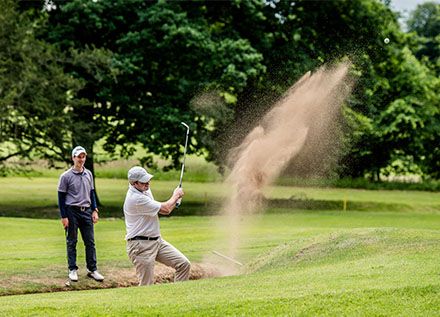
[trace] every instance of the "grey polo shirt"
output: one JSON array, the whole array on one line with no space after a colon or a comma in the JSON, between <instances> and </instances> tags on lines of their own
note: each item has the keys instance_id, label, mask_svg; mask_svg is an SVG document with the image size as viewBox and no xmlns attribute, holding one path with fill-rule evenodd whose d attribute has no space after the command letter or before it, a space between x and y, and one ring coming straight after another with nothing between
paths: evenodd
<instances>
[{"instance_id":1,"label":"grey polo shirt","mask_svg":"<svg viewBox=\"0 0 440 317\"><path fill-rule=\"evenodd\" d=\"M58 191L66 193L66 205L82 207L91 207L91 199L90 194L92 189L94 189L92 173L84 167L82 172L78 172L72 167L63 173L60 177L58 187Z\"/></svg>"}]
</instances>

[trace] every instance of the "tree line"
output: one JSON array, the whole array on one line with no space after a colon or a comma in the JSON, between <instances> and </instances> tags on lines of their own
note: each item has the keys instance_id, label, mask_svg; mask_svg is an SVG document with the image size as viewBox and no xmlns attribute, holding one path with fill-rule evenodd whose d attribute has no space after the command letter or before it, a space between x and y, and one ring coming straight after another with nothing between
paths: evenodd
<instances>
[{"instance_id":1,"label":"tree line","mask_svg":"<svg viewBox=\"0 0 440 317\"><path fill-rule=\"evenodd\" d=\"M339 133L343 142L338 148L336 170L339 176L358 177L368 175L417 173L426 177L438 178L440 171L440 92L439 73L440 11L438 3L429 2L418 6L407 21L407 30L403 31L398 21L399 14L391 10L387 0L293 1L166 1L122 0L22 1L2 0L0 6L0 164L12 157L40 157L52 162L63 161L69 164L71 147L80 144L88 149L87 167L93 171L93 148L97 140L103 140L105 150L112 155L128 157L134 153L136 145L141 144L146 151L141 163L153 167L157 155L172 162L166 168L176 168L181 158L183 132L179 122L187 122L193 132L188 152L203 155L223 169L228 150L239 142L268 109L301 75L324 64L350 59L352 63L351 75L357 83L341 114L342 129Z\"/></svg>"}]
</instances>

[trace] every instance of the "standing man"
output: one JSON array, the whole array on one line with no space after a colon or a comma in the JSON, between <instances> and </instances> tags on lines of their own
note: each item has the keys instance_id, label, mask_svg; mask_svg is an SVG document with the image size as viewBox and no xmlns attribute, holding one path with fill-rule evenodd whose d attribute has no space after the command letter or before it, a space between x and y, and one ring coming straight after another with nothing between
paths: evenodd
<instances>
[{"instance_id":1,"label":"standing man","mask_svg":"<svg viewBox=\"0 0 440 317\"><path fill-rule=\"evenodd\" d=\"M127 251L131 261L134 264L139 281L139 286L154 284L154 268L155 260L175 269L175 282L189 280L190 270L190 262L183 254L170 244L161 238L159 227L159 219L158 214L169 215L176 205L177 200L185 195L181 188L176 188L171 198L167 201L162 203L154 200L150 187L150 181L153 176L147 172L144 168L137 166L130 169L128 173L129 188L126 197L124 205L124 212L127 234L125 238L127 241Z\"/></svg>"},{"instance_id":2,"label":"standing man","mask_svg":"<svg viewBox=\"0 0 440 317\"><path fill-rule=\"evenodd\" d=\"M97 266L95 245L94 238L94 225L98 220L98 211L96 203L96 198L94 189L92 173L84 167L87 153L83 147L77 145L72 152L72 158L74 165L60 176L58 187L58 198L62 224L67 233L67 253L69 272L69 279L72 281L78 281L76 259L77 253L76 249L78 229L79 229L85 246L86 260L88 272L86 275L98 281L103 281L104 277L97 271Z\"/></svg>"}]
</instances>

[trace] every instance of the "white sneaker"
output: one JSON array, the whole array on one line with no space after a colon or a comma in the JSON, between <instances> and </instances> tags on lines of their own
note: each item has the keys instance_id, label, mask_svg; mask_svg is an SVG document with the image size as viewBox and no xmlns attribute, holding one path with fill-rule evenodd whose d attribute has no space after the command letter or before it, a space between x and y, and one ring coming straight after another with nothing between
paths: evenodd
<instances>
[{"instance_id":1,"label":"white sneaker","mask_svg":"<svg viewBox=\"0 0 440 317\"><path fill-rule=\"evenodd\" d=\"M69 275L68 275L70 280L74 282L77 282L78 280L77 270L69 270Z\"/></svg>"},{"instance_id":2,"label":"white sneaker","mask_svg":"<svg viewBox=\"0 0 440 317\"><path fill-rule=\"evenodd\" d=\"M88 271L87 276L92 278L96 280L97 281L98 281L102 282L104 279L104 277L96 270L92 272L90 271Z\"/></svg>"}]
</instances>

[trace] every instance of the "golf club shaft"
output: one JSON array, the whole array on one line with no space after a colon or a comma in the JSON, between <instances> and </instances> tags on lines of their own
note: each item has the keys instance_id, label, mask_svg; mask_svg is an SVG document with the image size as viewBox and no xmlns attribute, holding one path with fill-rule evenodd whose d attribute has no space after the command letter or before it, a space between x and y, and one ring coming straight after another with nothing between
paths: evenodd
<instances>
[{"instance_id":1,"label":"golf club shaft","mask_svg":"<svg viewBox=\"0 0 440 317\"><path fill-rule=\"evenodd\" d=\"M218 252L214 250L212 250L213 253L230 261L241 266L243 266L243 264L229 257Z\"/></svg>"},{"instance_id":2,"label":"golf club shaft","mask_svg":"<svg viewBox=\"0 0 440 317\"><path fill-rule=\"evenodd\" d=\"M187 145L189 133L189 129L187 129L187 131L185 143L184 156L182 164L181 173L180 178L179 187L181 187L183 176L185 163L186 157Z\"/></svg>"},{"instance_id":3,"label":"golf club shaft","mask_svg":"<svg viewBox=\"0 0 440 317\"><path fill-rule=\"evenodd\" d=\"M180 179L179 184L179 188L183 187L182 186L182 181L183 177L184 169L185 164L187 147L189 134L189 126L184 123L185 122L181 122L187 129L186 137L185 141L184 156L182 164ZM176 203L176 209L180 205L182 198L179 198Z\"/></svg>"}]
</instances>

